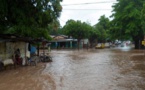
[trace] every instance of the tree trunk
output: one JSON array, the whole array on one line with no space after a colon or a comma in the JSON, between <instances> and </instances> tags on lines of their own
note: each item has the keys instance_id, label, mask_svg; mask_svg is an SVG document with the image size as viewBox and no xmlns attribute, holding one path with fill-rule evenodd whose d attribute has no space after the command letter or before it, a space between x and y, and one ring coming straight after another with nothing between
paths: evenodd
<instances>
[{"instance_id":1,"label":"tree trunk","mask_svg":"<svg viewBox=\"0 0 145 90\"><path fill-rule=\"evenodd\" d=\"M96 42L94 41L95 42L90 42L90 48L94 48L96 46Z\"/></svg>"},{"instance_id":2,"label":"tree trunk","mask_svg":"<svg viewBox=\"0 0 145 90\"><path fill-rule=\"evenodd\" d=\"M80 39L78 39L78 49L79 51L80 43Z\"/></svg>"},{"instance_id":3,"label":"tree trunk","mask_svg":"<svg viewBox=\"0 0 145 90\"><path fill-rule=\"evenodd\" d=\"M140 40L134 40L135 49L140 49Z\"/></svg>"},{"instance_id":4,"label":"tree trunk","mask_svg":"<svg viewBox=\"0 0 145 90\"><path fill-rule=\"evenodd\" d=\"M142 45L143 37L134 37L133 39L134 41L135 49L143 49L145 47Z\"/></svg>"}]
</instances>

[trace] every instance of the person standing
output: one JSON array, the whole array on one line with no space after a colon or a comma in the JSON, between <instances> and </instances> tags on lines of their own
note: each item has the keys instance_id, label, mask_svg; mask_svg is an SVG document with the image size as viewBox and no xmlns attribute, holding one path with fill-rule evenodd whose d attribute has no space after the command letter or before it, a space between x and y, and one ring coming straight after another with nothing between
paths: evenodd
<instances>
[{"instance_id":1,"label":"person standing","mask_svg":"<svg viewBox=\"0 0 145 90\"><path fill-rule=\"evenodd\" d=\"M15 57L17 66L18 65L22 65L22 62L21 55L19 47L15 52Z\"/></svg>"},{"instance_id":2,"label":"person standing","mask_svg":"<svg viewBox=\"0 0 145 90\"><path fill-rule=\"evenodd\" d=\"M51 50L50 44L49 43L48 46L48 54Z\"/></svg>"}]
</instances>

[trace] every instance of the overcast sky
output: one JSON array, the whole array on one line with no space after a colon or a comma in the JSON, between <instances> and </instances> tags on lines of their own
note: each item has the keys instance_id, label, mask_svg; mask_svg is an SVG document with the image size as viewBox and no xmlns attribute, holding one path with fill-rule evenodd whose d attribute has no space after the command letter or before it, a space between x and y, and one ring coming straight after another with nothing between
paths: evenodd
<instances>
[{"instance_id":1,"label":"overcast sky","mask_svg":"<svg viewBox=\"0 0 145 90\"><path fill-rule=\"evenodd\" d=\"M62 10L60 18L59 18L61 26L64 26L67 20L68 21L70 19L77 20L81 20L83 22L88 22L92 25L96 24L97 23L99 18L101 17L99 16L106 15L104 16L109 17L112 13L111 14L112 9L112 5L117 1L115 0L63 0L63 2L61 4L63 8L63 10Z\"/></svg>"}]
</instances>

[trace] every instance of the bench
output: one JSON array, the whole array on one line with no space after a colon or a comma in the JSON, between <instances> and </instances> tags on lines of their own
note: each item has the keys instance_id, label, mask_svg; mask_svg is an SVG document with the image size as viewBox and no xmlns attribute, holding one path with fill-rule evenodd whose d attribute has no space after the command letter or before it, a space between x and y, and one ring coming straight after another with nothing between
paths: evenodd
<instances>
[{"instance_id":1,"label":"bench","mask_svg":"<svg viewBox=\"0 0 145 90\"><path fill-rule=\"evenodd\" d=\"M15 64L13 60L11 59L4 59L6 60L1 60L0 63L0 70L5 69L7 68L5 67L14 66L15 68Z\"/></svg>"}]
</instances>

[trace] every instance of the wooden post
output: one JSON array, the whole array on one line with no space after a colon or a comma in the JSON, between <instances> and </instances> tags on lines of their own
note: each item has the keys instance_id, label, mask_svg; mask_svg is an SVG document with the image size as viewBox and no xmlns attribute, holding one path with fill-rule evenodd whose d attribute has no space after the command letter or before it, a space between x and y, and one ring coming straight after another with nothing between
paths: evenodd
<instances>
[{"instance_id":1,"label":"wooden post","mask_svg":"<svg viewBox=\"0 0 145 90\"><path fill-rule=\"evenodd\" d=\"M24 65L28 64L27 63L27 55L26 57L27 49L27 43L25 43L25 61Z\"/></svg>"},{"instance_id":2,"label":"wooden post","mask_svg":"<svg viewBox=\"0 0 145 90\"><path fill-rule=\"evenodd\" d=\"M37 56L39 56L39 43L37 46Z\"/></svg>"}]
</instances>

